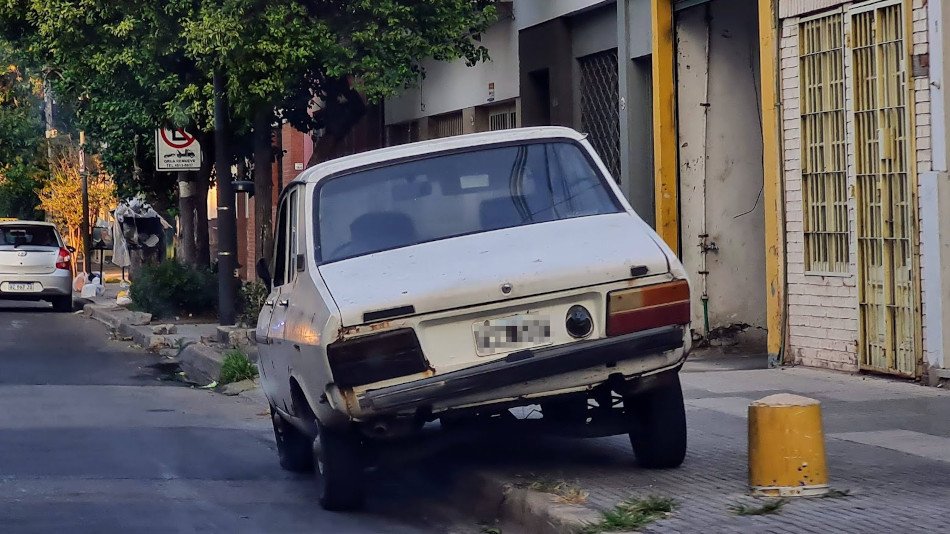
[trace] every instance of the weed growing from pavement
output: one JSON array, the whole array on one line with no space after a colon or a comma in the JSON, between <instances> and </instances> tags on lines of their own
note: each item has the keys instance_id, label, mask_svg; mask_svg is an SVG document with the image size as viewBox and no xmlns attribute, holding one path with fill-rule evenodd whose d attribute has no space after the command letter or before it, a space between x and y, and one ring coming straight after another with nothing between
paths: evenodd
<instances>
[{"instance_id":1,"label":"weed growing from pavement","mask_svg":"<svg viewBox=\"0 0 950 534\"><path fill-rule=\"evenodd\" d=\"M219 384L226 384L239 381L256 378L259 372L257 368L248 358L246 354L236 349L232 349L226 353L222 365L219 380Z\"/></svg>"},{"instance_id":2,"label":"weed growing from pavement","mask_svg":"<svg viewBox=\"0 0 950 534\"><path fill-rule=\"evenodd\" d=\"M541 479L530 483L527 488L531 490L556 495L563 503L578 505L586 503L590 493L577 486L561 480L551 480Z\"/></svg>"},{"instance_id":3,"label":"weed growing from pavement","mask_svg":"<svg viewBox=\"0 0 950 534\"><path fill-rule=\"evenodd\" d=\"M619 532L639 529L656 521L670 517L677 506L677 502L671 498L655 496L650 496L640 499L630 499L619 504L613 509L603 513L603 519L598 523L592 524L581 530L581 534L598 534L608 532Z\"/></svg>"},{"instance_id":4,"label":"weed growing from pavement","mask_svg":"<svg viewBox=\"0 0 950 534\"><path fill-rule=\"evenodd\" d=\"M736 503L729 508L735 514L741 516L768 515L779 513L784 506L790 501L784 498L778 499L772 499L768 500L759 506L752 506L742 503Z\"/></svg>"}]
</instances>

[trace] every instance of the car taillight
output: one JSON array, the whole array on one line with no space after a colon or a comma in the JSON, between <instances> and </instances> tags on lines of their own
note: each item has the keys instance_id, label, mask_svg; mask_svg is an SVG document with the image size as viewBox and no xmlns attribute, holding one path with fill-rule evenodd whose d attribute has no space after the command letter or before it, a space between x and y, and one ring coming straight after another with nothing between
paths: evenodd
<instances>
[{"instance_id":1,"label":"car taillight","mask_svg":"<svg viewBox=\"0 0 950 534\"><path fill-rule=\"evenodd\" d=\"M376 334L330 344L327 348L327 355L334 383L341 387L348 388L424 372L430 368L425 359L415 332L411 328Z\"/></svg>"},{"instance_id":2,"label":"car taillight","mask_svg":"<svg viewBox=\"0 0 950 534\"><path fill-rule=\"evenodd\" d=\"M60 248L58 252L58 257L55 266L58 269L62 269L69 270L71 267L71 255L68 249L64 248Z\"/></svg>"},{"instance_id":3,"label":"car taillight","mask_svg":"<svg viewBox=\"0 0 950 534\"><path fill-rule=\"evenodd\" d=\"M607 310L608 314L606 332L608 336L614 336L647 330L664 326L689 324L691 315L689 286L687 280L677 280L672 282L616 291L609 293Z\"/></svg>"}]
</instances>

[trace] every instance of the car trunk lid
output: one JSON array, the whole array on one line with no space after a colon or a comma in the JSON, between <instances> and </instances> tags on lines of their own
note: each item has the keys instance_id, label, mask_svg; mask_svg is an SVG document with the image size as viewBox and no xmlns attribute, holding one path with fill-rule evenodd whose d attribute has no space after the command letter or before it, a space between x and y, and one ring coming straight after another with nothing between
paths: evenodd
<instances>
[{"instance_id":1,"label":"car trunk lid","mask_svg":"<svg viewBox=\"0 0 950 534\"><path fill-rule=\"evenodd\" d=\"M666 255L652 238L644 223L626 213L618 213L549 222L463 236L357 257L320 266L319 270L342 315L343 326L353 326L397 316L424 314L608 283L643 275L655 275L670 272Z\"/></svg>"},{"instance_id":2,"label":"car trunk lid","mask_svg":"<svg viewBox=\"0 0 950 534\"><path fill-rule=\"evenodd\" d=\"M10 245L0 245L0 274L47 274L56 271L55 265L58 259L59 247L53 247L23 245L16 247Z\"/></svg>"}]
</instances>

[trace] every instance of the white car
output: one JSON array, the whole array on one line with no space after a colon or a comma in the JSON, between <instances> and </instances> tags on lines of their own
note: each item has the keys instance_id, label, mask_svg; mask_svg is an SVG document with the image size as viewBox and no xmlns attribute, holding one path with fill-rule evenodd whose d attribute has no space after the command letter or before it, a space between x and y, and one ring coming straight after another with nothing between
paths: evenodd
<instances>
[{"instance_id":1,"label":"white car","mask_svg":"<svg viewBox=\"0 0 950 534\"><path fill-rule=\"evenodd\" d=\"M334 160L309 169L283 191L280 200L273 262L258 264L258 273L272 288L257 325L262 385L271 407L280 463L286 470L303 471L317 467L322 506L332 510L358 507L363 498L362 475L368 448L415 432L438 418L445 428L479 420L577 436L599 436L629 433L638 463L650 468L678 467L686 452L686 423L678 372L690 350L690 290L684 269L673 253L631 208L584 136L570 129L544 127L461 136L388 148ZM512 422L512 407L540 405L543 418Z\"/></svg>"},{"instance_id":2,"label":"white car","mask_svg":"<svg viewBox=\"0 0 950 534\"><path fill-rule=\"evenodd\" d=\"M41 222L12 220L0 222L0 300L33 301L50 301L55 311L70 312L73 308L72 270L71 257L73 251L71 247L67 247L55 226L49 223Z\"/></svg>"}]
</instances>

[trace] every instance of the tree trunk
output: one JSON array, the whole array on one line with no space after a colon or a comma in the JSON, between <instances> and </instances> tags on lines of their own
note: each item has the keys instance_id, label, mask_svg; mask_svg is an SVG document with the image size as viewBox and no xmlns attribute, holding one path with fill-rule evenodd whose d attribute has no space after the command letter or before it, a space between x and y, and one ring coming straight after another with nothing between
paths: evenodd
<instances>
[{"instance_id":1,"label":"tree trunk","mask_svg":"<svg viewBox=\"0 0 950 534\"><path fill-rule=\"evenodd\" d=\"M213 134L203 134L200 139L202 154L202 163L196 179L195 218L196 264L202 267L210 267L211 263L208 216L207 208L211 174L214 160Z\"/></svg>"},{"instance_id":2,"label":"tree trunk","mask_svg":"<svg viewBox=\"0 0 950 534\"><path fill-rule=\"evenodd\" d=\"M255 116L254 125L254 142L255 226L254 230L257 244L255 252L255 259L266 258L271 258L273 250L273 226L271 213L273 202L272 179L273 133L272 125L273 113L271 107L262 107Z\"/></svg>"},{"instance_id":3,"label":"tree trunk","mask_svg":"<svg viewBox=\"0 0 950 534\"><path fill-rule=\"evenodd\" d=\"M196 219L195 209L196 197L196 184L192 172L178 172L179 196L179 218L178 239L179 243L178 258L181 263L192 266L196 264L197 256L196 229L195 225Z\"/></svg>"}]
</instances>

